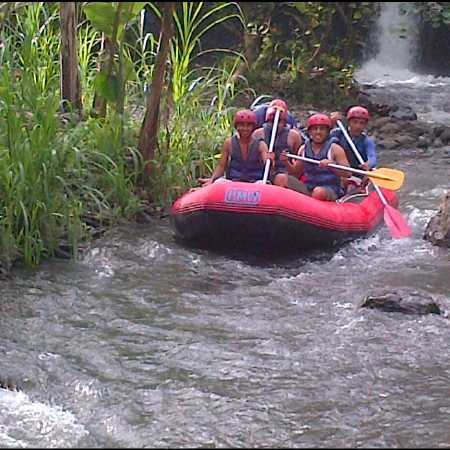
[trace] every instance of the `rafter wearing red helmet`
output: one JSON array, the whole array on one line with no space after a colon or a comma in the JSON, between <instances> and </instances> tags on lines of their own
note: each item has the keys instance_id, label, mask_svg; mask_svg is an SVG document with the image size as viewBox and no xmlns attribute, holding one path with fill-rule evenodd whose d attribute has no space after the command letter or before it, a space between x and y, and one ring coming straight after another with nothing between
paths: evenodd
<instances>
[{"instance_id":1,"label":"rafter wearing red helmet","mask_svg":"<svg viewBox=\"0 0 450 450\"><path fill-rule=\"evenodd\" d=\"M207 186L226 175L226 179L253 182L261 179L265 162L268 157L268 149L265 143L252 137L252 133L256 125L256 116L254 112L250 110L241 110L236 112L233 120L233 124L237 132L234 136L225 140L223 146L220 159L210 178L200 178L199 181L202 186Z\"/></svg>"},{"instance_id":2,"label":"rafter wearing red helmet","mask_svg":"<svg viewBox=\"0 0 450 450\"><path fill-rule=\"evenodd\" d=\"M298 131L287 126L287 122L289 115L286 102L280 99L275 99L269 105L266 112L266 121L262 127L254 131L253 136L257 139L262 139L266 144L269 147L272 134L272 130L276 113L279 111L279 118L273 148L273 152L269 153L269 158L273 161L270 172L269 179L272 183L279 186L291 188L296 190L297 178L295 171L296 165L290 162L286 156L287 153L296 153L302 143L302 137Z\"/></svg>"},{"instance_id":3,"label":"rafter wearing red helmet","mask_svg":"<svg viewBox=\"0 0 450 450\"><path fill-rule=\"evenodd\" d=\"M374 140L366 134L367 125L370 117L369 112L365 107L359 106L351 106L346 113L347 125L347 130L354 143L365 163L361 165L356 157L342 131L338 128L332 131L331 135L338 139L339 143L344 149L351 166L352 167L366 170L370 170L377 166L376 146ZM340 113L332 112L331 117L334 124L341 118Z\"/></svg>"},{"instance_id":4,"label":"rafter wearing red helmet","mask_svg":"<svg viewBox=\"0 0 450 450\"><path fill-rule=\"evenodd\" d=\"M320 200L334 201L345 193L341 183L341 177L348 178L351 174L345 170L328 167L328 164L332 163L344 166L350 166L344 150L341 146L337 144L335 139L330 136L331 122L330 117L324 114L318 113L311 116L307 121L307 129L309 137L305 144L301 146L299 153L302 156L320 161L319 165L301 161L297 161L296 164L299 169L300 173L306 175L306 186L311 196Z\"/></svg>"},{"instance_id":5,"label":"rafter wearing red helmet","mask_svg":"<svg viewBox=\"0 0 450 450\"><path fill-rule=\"evenodd\" d=\"M256 106L254 110L256 114L257 118L257 128L262 127L266 121L267 110L272 107L278 107L282 110L287 111L286 126L290 128L298 129L298 125L297 120L294 116L289 110L287 103L283 99L276 98L270 102Z\"/></svg>"}]
</instances>

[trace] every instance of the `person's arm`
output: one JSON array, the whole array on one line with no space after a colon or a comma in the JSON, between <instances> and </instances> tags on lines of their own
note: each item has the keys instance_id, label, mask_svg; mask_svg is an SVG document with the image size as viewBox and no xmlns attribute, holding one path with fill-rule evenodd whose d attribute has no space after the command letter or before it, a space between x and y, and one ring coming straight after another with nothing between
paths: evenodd
<instances>
[{"instance_id":1,"label":"person's arm","mask_svg":"<svg viewBox=\"0 0 450 450\"><path fill-rule=\"evenodd\" d=\"M368 159L367 164L368 162L368 169L373 169L377 164L376 146L375 142L372 138L368 137L366 137L366 148Z\"/></svg>"},{"instance_id":2,"label":"person's arm","mask_svg":"<svg viewBox=\"0 0 450 450\"><path fill-rule=\"evenodd\" d=\"M340 112L335 111L331 113L330 116L329 115L332 125L333 128L336 127L337 122L338 120L342 120L342 116L340 113Z\"/></svg>"},{"instance_id":3,"label":"person's arm","mask_svg":"<svg viewBox=\"0 0 450 450\"><path fill-rule=\"evenodd\" d=\"M221 157L219 161L210 178L199 178L199 182L201 183L203 187L211 184L217 179L224 175L227 167L230 153L231 145L231 138L227 138L224 142L221 154Z\"/></svg>"},{"instance_id":4,"label":"person's arm","mask_svg":"<svg viewBox=\"0 0 450 450\"><path fill-rule=\"evenodd\" d=\"M255 140L264 140L264 130L261 126L261 128L256 128L253 132L251 137Z\"/></svg>"},{"instance_id":5,"label":"person's arm","mask_svg":"<svg viewBox=\"0 0 450 450\"><path fill-rule=\"evenodd\" d=\"M270 153L269 154L267 145L263 139L260 139L259 142L259 149L260 157L262 162L265 163L267 159L271 159L273 163L274 159L274 153L272 152Z\"/></svg>"},{"instance_id":6,"label":"person's arm","mask_svg":"<svg viewBox=\"0 0 450 450\"><path fill-rule=\"evenodd\" d=\"M322 159L320 162L320 167L324 168L328 168L330 170L338 176L347 178L351 176L351 172L347 171L343 169L339 169L331 167L328 167L328 164L333 163L344 166L350 167L349 163L344 150L340 145L336 144L332 144L330 151L331 156L333 160L327 159Z\"/></svg>"},{"instance_id":7,"label":"person's arm","mask_svg":"<svg viewBox=\"0 0 450 450\"><path fill-rule=\"evenodd\" d=\"M289 133L288 138L288 142L291 147L294 154L298 154L299 149L300 147L303 143L303 139L299 131L295 130L290 130Z\"/></svg>"},{"instance_id":8,"label":"person's arm","mask_svg":"<svg viewBox=\"0 0 450 450\"><path fill-rule=\"evenodd\" d=\"M300 176L302 172L302 165L301 161L297 160L296 159L292 160L287 157L287 152L282 152L280 156L280 160L281 160L285 163L288 170L288 174L295 176ZM298 154L300 148L302 144L303 140L300 133L296 130L290 130L288 137L288 144L291 149L293 154Z\"/></svg>"},{"instance_id":9,"label":"person's arm","mask_svg":"<svg viewBox=\"0 0 450 450\"><path fill-rule=\"evenodd\" d=\"M301 160L295 160L295 177L296 175L299 179L304 172L304 168L305 166L303 161ZM304 156L304 152L305 146L303 143L298 150L296 154L299 156Z\"/></svg>"},{"instance_id":10,"label":"person's arm","mask_svg":"<svg viewBox=\"0 0 450 450\"><path fill-rule=\"evenodd\" d=\"M286 164L288 167L288 174L300 178L305 170L305 165L303 161L299 159L294 159L292 163L290 162ZM305 146L300 144L300 148L295 152L296 155L303 156L304 150L305 150ZM286 157L287 159L287 154Z\"/></svg>"}]
</instances>

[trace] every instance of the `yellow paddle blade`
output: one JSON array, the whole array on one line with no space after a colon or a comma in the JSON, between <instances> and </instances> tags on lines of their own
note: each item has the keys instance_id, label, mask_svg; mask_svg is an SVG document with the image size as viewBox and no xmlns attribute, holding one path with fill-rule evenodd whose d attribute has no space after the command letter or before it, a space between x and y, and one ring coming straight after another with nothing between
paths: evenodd
<instances>
[{"instance_id":1,"label":"yellow paddle blade","mask_svg":"<svg viewBox=\"0 0 450 450\"><path fill-rule=\"evenodd\" d=\"M376 184L381 187L395 191L399 189L403 184L405 175L402 171L390 168L379 168L372 171L367 172L367 176Z\"/></svg>"}]
</instances>

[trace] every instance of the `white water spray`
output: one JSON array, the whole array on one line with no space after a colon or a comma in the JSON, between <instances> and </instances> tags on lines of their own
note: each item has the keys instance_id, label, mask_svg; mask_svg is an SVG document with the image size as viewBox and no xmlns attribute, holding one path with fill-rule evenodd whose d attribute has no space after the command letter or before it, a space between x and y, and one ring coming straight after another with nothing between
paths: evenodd
<instances>
[{"instance_id":1,"label":"white water spray","mask_svg":"<svg viewBox=\"0 0 450 450\"><path fill-rule=\"evenodd\" d=\"M417 26L414 18L409 14L402 13L401 2L382 2L381 10L377 28L377 34L379 45L379 51L377 55L366 63L357 71L356 76L357 80L362 83L381 84L387 82L416 82L418 75L411 70L417 46L417 39L416 32Z\"/></svg>"},{"instance_id":2,"label":"white water spray","mask_svg":"<svg viewBox=\"0 0 450 450\"><path fill-rule=\"evenodd\" d=\"M450 124L450 108L448 100L450 93L450 77L436 77L430 74L418 74L413 69L414 61L419 43L417 37L417 24L413 15L402 12L402 2L382 3L376 31L379 47L378 54L356 71L355 78L360 84L365 85L368 90L381 103L395 104L411 107L417 114L420 120Z\"/></svg>"}]
</instances>

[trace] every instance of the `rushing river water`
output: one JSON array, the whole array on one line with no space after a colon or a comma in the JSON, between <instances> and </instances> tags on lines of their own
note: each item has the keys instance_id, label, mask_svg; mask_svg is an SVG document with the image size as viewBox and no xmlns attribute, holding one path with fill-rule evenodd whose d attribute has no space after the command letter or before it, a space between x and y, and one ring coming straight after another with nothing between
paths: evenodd
<instances>
[{"instance_id":1,"label":"rushing river water","mask_svg":"<svg viewBox=\"0 0 450 450\"><path fill-rule=\"evenodd\" d=\"M406 171L406 181L400 192L400 210L413 229L412 238L392 240L385 226L373 237L351 243L336 252L313 253L285 261L216 253L185 248L176 243L168 222L123 227L103 237L80 262L53 260L34 270L18 269L10 280L3 281L0 305L2 374L12 376L23 385L22 393L0 390L0 444L4 447L387 447L449 446L450 323L444 316L411 316L357 308L363 297L380 288L428 292L442 305L450 305L450 252L422 240L423 231L448 186L448 157L439 149L432 152L379 152L382 163Z\"/></svg>"},{"instance_id":2,"label":"rushing river water","mask_svg":"<svg viewBox=\"0 0 450 450\"><path fill-rule=\"evenodd\" d=\"M384 226L374 236L348 244L337 251L310 253L289 259L223 254L186 248L176 243L168 221L157 221L149 225L132 225L114 230L97 242L80 261L50 260L37 269L16 269L12 278L1 282L2 291L0 299L1 376L10 376L22 384L22 392L0 391L0 446L5 447L104 447L411 447L449 447L450 323L446 317L434 315L414 316L358 308L361 299L375 291L400 289L430 295L443 307L450 309L450 252L421 239L427 222L436 212L442 196L449 187L449 153L444 149L379 151L380 165L404 170L407 179L400 191L400 210L414 231L410 238L393 241ZM421 96L421 87L410 84L407 88ZM449 87L439 98L450 98Z\"/></svg>"}]
</instances>

